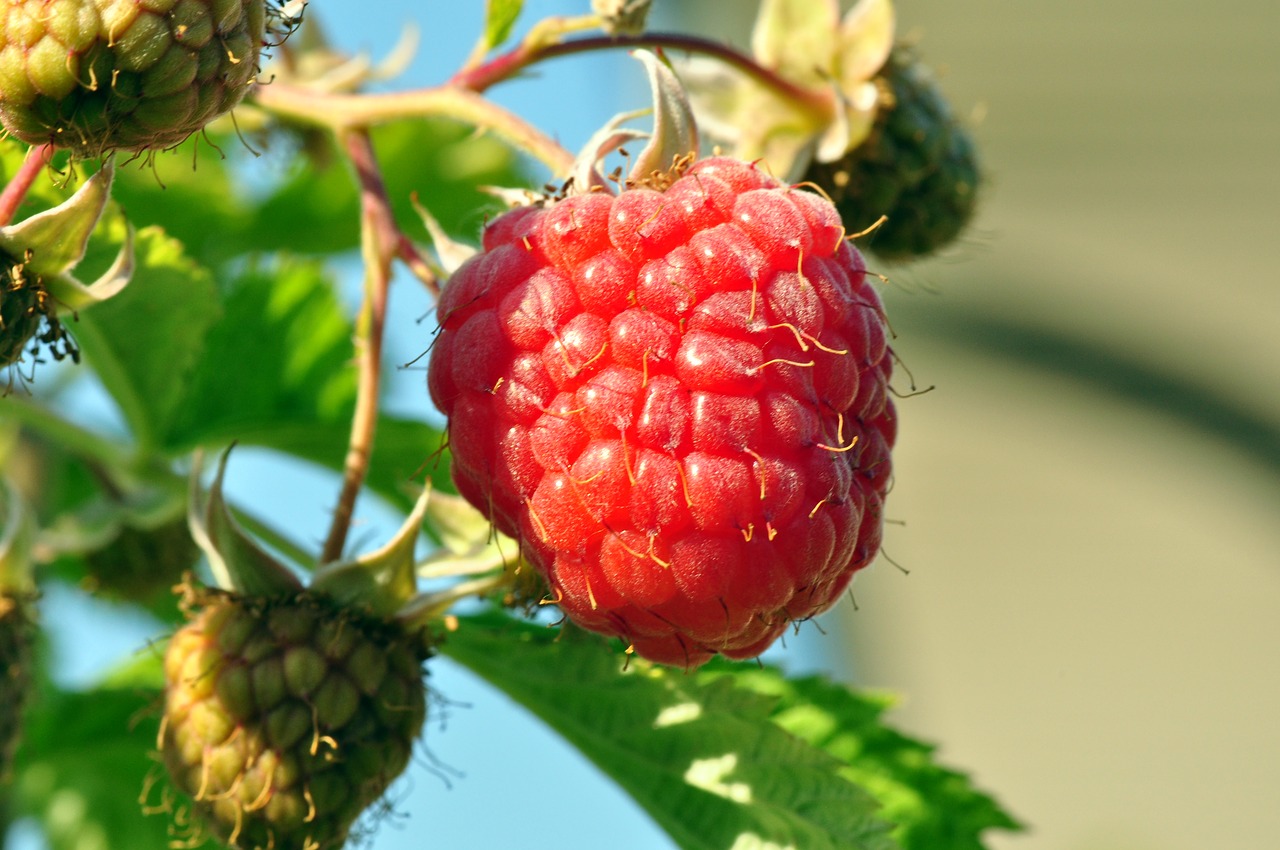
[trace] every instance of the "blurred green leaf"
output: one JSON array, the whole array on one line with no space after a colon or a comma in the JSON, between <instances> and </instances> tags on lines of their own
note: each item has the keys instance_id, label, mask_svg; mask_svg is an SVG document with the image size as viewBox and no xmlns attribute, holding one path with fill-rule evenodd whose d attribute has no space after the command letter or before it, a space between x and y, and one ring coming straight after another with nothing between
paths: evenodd
<instances>
[{"instance_id":1,"label":"blurred green leaf","mask_svg":"<svg viewBox=\"0 0 1280 850\"><path fill-rule=\"evenodd\" d=\"M892 704L890 697L861 694L816 676L789 680L777 668L745 668L715 661L699 677L705 681L731 676L736 685L777 699L771 717L781 727L842 761L842 775L870 792L883 806L882 816L898 825L893 834L905 850L983 850L982 833L989 829L1021 830L1021 826L987 795L975 789L967 776L939 765L934 758L934 748L902 734L884 724L882 715Z\"/></svg>"},{"instance_id":2,"label":"blurred green leaf","mask_svg":"<svg viewBox=\"0 0 1280 850\"><path fill-rule=\"evenodd\" d=\"M235 137L220 137L198 134L172 151L158 152L141 159L118 165L113 194L135 226L159 225L183 244L193 257L211 266L239 251L233 237L243 222L243 206L232 180L233 165L242 154L243 144Z\"/></svg>"},{"instance_id":3,"label":"blurred green leaf","mask_svg":"<svg viewBox=\"0 0 1280 850\"><path fill-rule=\"evenodd\" d=\"M303 153L285 130L270 137L259 162L250 162L237 138L219 138L226 159L206 142L190 141L176 153L157 156L152 170L120 169L115 193L136 225L158 223L187 244L193 255L214 266L247 252L288 250L292 253L330 255L356 249L359 242L358 182L339 156L328 157L322 166ZM375 148L398 222L416 238L427 238L410 201L415 192L449 232L474 237L482 226L486 211L498 211L503 205L477 188L486 185L525 185L515 153L497 141L456 123L426 120L398 122L372 130Z\"/></svg>"},{"instance_id":4,"label":"blurred green leaf","mask_svg":"<svg viewBox=\"0 0 1280 850\"><path fill-rule=\"evenodd\" d=\"M486 0L486 19L484 39L484 50L488 50L501 44L507 40L522 10L524 0Z\"/></svg>"},{"instance_id":5,"label":"blurred green leaf","mask_svg":"<svg viewBox=\"0 0 1280 850\"><path fill-rule=\"evenodd\" d=\"M159 719L159 690L139 684L122 684L81 692L50 690L42 694L37 710L30 712L24 742L19 751L15 775L15 814L33 817L41 824L51 850L108 850L115 847L136 850L162 850L169 846L168 817L142 817L139 799L150 773L160 768L148 754L154 749Z\"/></svg>"},{"instance_id":6,"label":"blurred green leaf","mask_svg":"<svg viewBox=\"0 0 1280 850\"><path fill-rule=\"evenodd\" d=\"M478 189L487 185L524 185L515 154L492 137L477 136L471 128L442 121L405 121L372 129L373 144L397 221L410 235L424 240L427 235L410 201L415 192L448 232L475 237L483 225L486 211L499 211L503 204ZM292 252L325 254L357 248L359 216L357 182L348 169L334 165L319 169L299 156L278 188L254 207L238 235L238 245L249 249L274 250L286 245Z\"/></svg>"},{"instance_id":7,"label":"blurred green leaf","mask_svg":"<svg viewBox=\"0 0 1280 850\"><path fill-rule=\"evenodd\" d=\"M599 639L574 630L555 630L514 621L499 613L466 617L442 645L440 651L468 667L534 713L573 744L636 799L684 850L724 850L731 847L779 846L821 850L891 850L896 847L872 797L839 773L840 766L831 756L788 733L770 719L775 701L751 689L734 686L733 676L699 677L626 657L607 648Z\"/></svg>"},{"instance_id":8,"label":"blurred green leaf","mask_svg":"<svg viewBox=\"0 0 1280 850\"><path fill-rule=\"evenodd\" d=\"M323 423L348 418L355 391L355 376L350 366L352 329L333 291L333 284L318 264L283 259L271 265L250 268L224 286L222 317L209 329L201 362L187 379L185 398L165 435L167 448L184 451L205 443L221 444L236 440L261 444L287 443L287 435Z\"/></svg>"},{"instance_id":9,"label":"blurred green leaf","mask_svg":"<svg viewBox=\"0 0 1280 850\"><path fill-rule=\"evenodd\" d=\"M218 294L209 273L184 254L181 244L154 226L135 234L136 267L130 284L113 298L83 310L73 328L87 364L92 367L119 406L136 439L145 446L160 441L183 398L189 377L199 368L205 335L219 316Z\"/></svg>"},{"instance_id":10,"label":"blurred green leaf","mask_svg":"<svg viewBox=\"0 0 1280 850\"><path fill-rule=\"evenodd\" d=\"M353 329L334 292L333 283L318 262L283 259L271 265L248 270L226 286L223 317L208 333L203 361L188 382L186 398L166 436L166 449L179 454L201 445L225 445L234 441L277 450L337 470L345 461L356 387L351 340ZM413 485L428 471L439 486L448 487L447 463L435 463L443 438L438 430L423 422L384 416L379 419L368 479L369 487L406 510L414 501Z\"/></svg>"}]
</instances>

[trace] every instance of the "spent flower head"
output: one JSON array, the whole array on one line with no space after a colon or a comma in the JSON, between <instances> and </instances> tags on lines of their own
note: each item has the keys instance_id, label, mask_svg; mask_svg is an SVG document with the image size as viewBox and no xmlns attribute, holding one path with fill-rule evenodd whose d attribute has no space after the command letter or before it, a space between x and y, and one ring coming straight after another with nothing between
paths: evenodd
<instances>
[{"instance_id":1,"label":"spent flower head","mask_svg":"<svg viewBox=\"0 0 1280 850\"><path fill-rule=\"evenodd\" d=\"M755 78L747 77L711 59L688 59L681 68L704 133L726 153L745 160L763 159L782 180L798 180L812 160L835 161L862 142L871 131L881 97L874 78L890 54L894 39L895 17L891 0L861 0L842 16L837 0L764 0L752 34L752 52L757 63L786 82L814 93L814 98L804 101L784 95Z\"/></svg>"}]
</instances>

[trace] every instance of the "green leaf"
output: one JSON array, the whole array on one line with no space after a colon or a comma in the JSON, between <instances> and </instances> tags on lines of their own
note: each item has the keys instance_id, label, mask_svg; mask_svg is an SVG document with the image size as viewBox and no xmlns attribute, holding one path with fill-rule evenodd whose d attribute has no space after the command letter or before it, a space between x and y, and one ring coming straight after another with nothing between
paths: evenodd
<instances>
[{"instance_id":1,"label":"green leaf","mask_svg":"<svg viewBox=\"0 0 1280 850\"><path fill-rule=\"evenodd\" d=\"M118 166L113 196L127 212L130 220L135 226L159 225L183 244L191 255L206 265L214 265L238 252L234 234L243 227L244 203L232 184L231 165L238 160L243 144L235 137L215 137L213 142L208 141L205 134L198 134L173 151L161 152Z\"/></svg>"},{"instance_id":2,"label":"green leaf","mask_svg":"<svg viewBox=\"0 0 1280 850\"><path fill-rule=\"evenodd\" d=\"M557 631L512 620L501 613L461 618L461 625L442 645L440 651L465 665L534 713L578 748L638 801L684 850L726 850L733 847L777 846L821 850L890 850L897 847L871 796L843 776L838 760L785 731L770 719L774 701L752 690L736 687L730 677L703 678L633 659L629 662L596 638L574 630Z\"/></svg>"},{"instance_id":3,"label":"green leaf","mask_svg":"<svg viewBox=\"0 0 1280 850\"><path fill-rule=\"evenodd\" d=\"M159 718L159 690L138 683L78 692L50 690L42 694L37 710L30 712L24 738L15 767L15 814L34 817L42 826L51 850L107 850L114 847L135 850L161 850L170 844L168 817L143 817L138 801L149 776L161 769L148 754L154 750Z\"/></svg>"},{"instance_id":4,"label":"green leaf","mask_svg":"<svg viewBox=\"0 0 1280 850\"><path fill-rule=\"evenodd\" d=\"M882 816L897 824L894 835L905 850L983 850L982 833L989 829L1021 830L1021 826L990 797L976 789L966 775L939 765L934 758L934 749L883 724L883 714L893 701L885 696L858 693L819 677L789 680L776 668L751 669L715 661L698 676L706 682L725 677L732 678L736 685L777 699L771 716L778 725L843 762L842 775L871 792L883 806Z\"/></svg>"},{"instance_id":5,"label":"green leaf","mask_svg":"<svg viewBox=\"0 0 1280 850\"><path fill-rule=\"evenodd\" d=\"M151 169L118 169L115 194L136 225L161 224L202 262L215 267L247 252L275 252L285 245L294 254L330 255L356 249L359 244L359 199L356 179L336 152L322 163L306 155L284 130L269 138L260 160L249 162L241 142L234 137L217 137L218 150L203 140L191 140L173 154L158 154ZM378 159L398 221L416 238L427 238L410 203L415 192L449 232L473 237L482 227L486 210L498 211L502 204L476 187L488 185L525 185L515 153L491 136L477 136L472 128L441 120L412 120L376 127L372 132ZM245 191L250 182L240 173L252 169L254 192Z\"/></svg>"},{"instance_id":6,"label":"green leaf","mask_svg":"<svg viewBox=\"0 0 1280 850\"><path fill-rule=\"evenodd\" d=\"M356 375L351 367L353 329L323 268L316 262L282 259L269 267L251 268L227 284L221 320L208 332L203 360L187 382L187 394L167 434L165 447L175 455L203 445L247 444L273 449L338 470L345 460L355 399ZM369 487L407 511L417 496L410 484L427 472L437 485L450 489L447 458L439 460L443 435L425 422L382 415L378 422L368 478Z\"/></svg>"},{"instance_id":7,"label":"green leaf","mask_svg":"<svg viewBox=\"0 0 1280 850\"><path fill-rule=\"evenodd\" d=\"M284 259L269 267L251 267L225 286L222 315L206 335L204 355L194 372L186 378L186 395L166 434L166 447L180 451L206 443L219 444L238 440L260 444L263 433L307 428L318 422L333 422L347 417L355 391L355 375L349 364L352 355L351 328L335 296L332 284L318 264Z\"/></svg>"},{"instance_id":8,"label":"green leaf","mask_svg":"<svg viewBox=\"0 0 1280 850\"><path fill-rule=\"evenodd\" d=\"M136 265L131 283L113 298L81 311L73 331L88 365L92 367L119 406L136 439L144 446L157 444L186 394L187 382L200 363L205 336L219 314L216 288L208 272L185 255L181 244L154 226L138 232L135 239Z\"/></svg>"},{"instance_id":9,"label":"green leaf","mask_svg":"<svg viewBox=\"0 0 1280 850\"><path fill-rule=\"evenodd\" d=\"M199 479L201 455L197 455L192 477L188 509L188 523L192 536L205 554L212 574L218 587L245 596L268 596L301 592L302 585L298 578L242 528L232 514L223 496L223 483L230 452L230 447L220 455L216 474L207 494L202 494Z\"/></svg>"},{"instance_id":10,"label":"green leaf","mask_svg":"<svg viewBox=\"0 0 1280 850\"><path fill-rule=\"evenodd\" d=\"M415 193L449 233L474 237L482 227L486 211L501 210L501 203L477 187L525 185L512 151L490 136L477 136L471 128L445 121L406 121L374 128L371 135L397 222L414 238L428 238L411 202ZM329 254L359 247L359 202L355 177L345 167L319 167L299 156L278 189L256 205L250 204L236 241L247 250L274 250L285 244L295 253Z\"/></svg>"},{"instance_id":11,"label":"green leaf","mask_svg":"<svg viewBox=\"0 0 1280 850\"><path fill-rule=\"evenodd\" d=\"M36 274L50 277L70 271L84 256L90 237L102 216L109 198L114 169L109 159L101 170L83 182L65 202L30 216L22 221L0 229L0 247L10 256L21 259L24 251L31 251L31 260L25 264Z\"/></svg>"},{"instance_id":12,"label":"green leaf","mask_svg":"<svg viewBox=\"0 0 1280 850\"><path fill-rule=\"evenodd\" d=\"M523 6L523 0L486 0L486 17L485 32L483 44L486 51L505 42L509 37Z\"/></svg>"},{"instance_id":13,"label":"green leaf","mask_svg":"<svg viewBox=\"0 0 1280 850\"><path fill-rule=\"evenodd\" d=\"M682 85L672 70L655 54L647 50L638 50L633 55L644 65L653 97L653 132L648 143L638 156L629 173L630 178L640 180L655 172L662 173L670 169L679 158L697 154L699 146L695 118Z\"/></svg>"}]
</instances>

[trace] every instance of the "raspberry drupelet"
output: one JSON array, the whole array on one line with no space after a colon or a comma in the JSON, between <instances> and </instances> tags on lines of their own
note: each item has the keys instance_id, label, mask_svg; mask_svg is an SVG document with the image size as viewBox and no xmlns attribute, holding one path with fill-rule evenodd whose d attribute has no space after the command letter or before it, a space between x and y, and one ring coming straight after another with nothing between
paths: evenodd
<instances>
[{"instance_id":1,"label":"raspberry drupelet","mask_svg":"<svg viewBox=\"0 0 1280 850\"><path fill-rule=\"evenodd\" d=\"M715 156L619 193L582 193L510 211L486 226L482 251L456 271L441 297L429 378L432 400L446 414L456 487L504 533L518 540L566 616L584 628L624 639L641 657L691 668L717 654L746 659L765 651L790 625L828 609L878 552L897 421L887 387L892 365L883 306L828 199L781 183L753 164Z\"/></svg>"}]
</instances>

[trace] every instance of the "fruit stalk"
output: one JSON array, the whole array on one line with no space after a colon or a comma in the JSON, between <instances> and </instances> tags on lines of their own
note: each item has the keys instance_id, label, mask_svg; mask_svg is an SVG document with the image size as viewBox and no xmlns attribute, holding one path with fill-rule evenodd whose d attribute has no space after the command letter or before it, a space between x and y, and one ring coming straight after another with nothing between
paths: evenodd
<instances>
[{"instance_id":1,"label":"fruit stalk","mask_svg":"<svg viewBox=\"0 0 1280 850\"><path fill-rule=\"evenodd\" d=\"M450 80L451 85L479 93L520 73L532 65L544 60L600 50L621 48L632 50L643 48L667 49L712 57L744 73L773 90L782 98L824 120L829 120L834 113L835 101L830 93L812 90L796 84L757 62L753 57L728 45L698 36L676 33L645 33L632 36L593 36L552 43L541 41L527 41L482 65L461 71Z\"/></svg>"},{"instance_id":2,"label":"fruit stalk","mask_svg":"<svg viewBox=\"0 0 1280 850\"><path fill-rule=\"evenodd\" d=\"M52 145L43 144L30 148L23 163L0 194L0 227L9 225L41 169L49 163L53 150Z\"/></svg>"},{"instance_id":3,"label":"fruit stalk","mask_svg":"<svg viewBox=\"0 0 1280 850\"><path fill-rule=\"evenodd\" d=\"M342 555L357 499L367 473L375 436L379 394L381 383L381 357L392 263L399 252L403 237L396 224L369 135L366 131L353 131L344 135L343 144L357 174L360 186L362 250L365 271L364 300L357 323L355 345L359 364L357 397L347 455L344 466L343 485L321 556L321 564L338 560Z\"/></svg>"},{"instance_id":4,"label":"fruit stalk","mask_svg":"<svg viewBox=\"0 0 1280 850\"><path fill-rule=\"evenodd\" d=\"M573 155L551 137L511 112L487 100L475 92L451 85L384 94L330 94L277 82L270 85L256 87L251 97L257 105L283 118L339 132L413 118L446 118L469 124L494 133L517 149L541 161L555 174L567 174L573 163Z\"/></svg>"}]
</instances>

